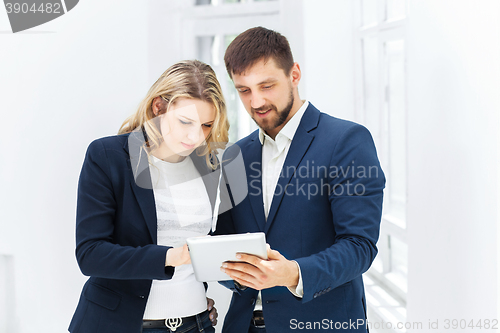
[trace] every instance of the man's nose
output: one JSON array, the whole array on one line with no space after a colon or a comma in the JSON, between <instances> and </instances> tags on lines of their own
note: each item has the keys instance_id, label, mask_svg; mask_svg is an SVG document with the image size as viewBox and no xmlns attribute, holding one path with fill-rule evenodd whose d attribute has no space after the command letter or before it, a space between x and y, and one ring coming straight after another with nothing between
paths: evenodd
<instances>
[{"instance_id":1,"label":"man's nose","mask_svg":"<svg viewBox=\"0 0 500 333\"><path fill-rule=\"evenodd\" d=\"M262 95L257 92L252 92L251 98L250 102L252 103L250 104L253 109L257 109L265 105L265 100Z\"/></svg>"}]
</instances>

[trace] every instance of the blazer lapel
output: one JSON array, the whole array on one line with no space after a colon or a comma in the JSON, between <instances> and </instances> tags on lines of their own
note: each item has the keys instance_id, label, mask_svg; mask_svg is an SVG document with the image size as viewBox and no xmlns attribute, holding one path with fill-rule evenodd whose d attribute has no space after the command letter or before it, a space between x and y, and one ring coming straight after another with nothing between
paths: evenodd
<instances>
[{"instance_id":1,"label":"blazer lapel","mask_svg":"<svg viewBox=\"0 0 500 333\"><path fill-rule=\"evenodd\" d=\"M125 144L124 149L129 153L133 176L130 181L130 185L133 191L135 197L140 207L152 239L153 244L157 244L157 223L156 208L149 166L148 156L145 150L144 145L145 140L142 131L135 131L130 133L127 141Z\"/></svg>"},{"instance_id":2,"label":"blazer lapel","mask_svg":"<svg viewBox=\"0 0 500 333\"><path fill-rule=\"evenodd\" d=\"M254 215L256 221L259 227L259 230L263 231L265 227L266 222L263 203L262 178L262 146L257 135L249 146L244 157L245 161L245 170L247 174L247 182L249 186L248 191L249 191L248 195ZM254 163L259 167L256 168L251 165Z\"/></svg>"},{"instance_id":3,"label":"blazer lapel","mask_svg":"<svg viewBox=\"0 0 500 333\"><path fill-rule=\"evenodd\" d=\"M319 120L320 113L311 103L305 112L294 136L282 169L283 170L290 170L286 168L292 166L297 170L298 165L302 160L314 138L314 134L309 132L316 128ZM265 232L267 233L273 221L284 196L286 187L294 175L283 172L286 177L279 177L273 198L266 224L265 225ZM279 195L275 195L277 191Z\"/></svg>"}]
</instances>

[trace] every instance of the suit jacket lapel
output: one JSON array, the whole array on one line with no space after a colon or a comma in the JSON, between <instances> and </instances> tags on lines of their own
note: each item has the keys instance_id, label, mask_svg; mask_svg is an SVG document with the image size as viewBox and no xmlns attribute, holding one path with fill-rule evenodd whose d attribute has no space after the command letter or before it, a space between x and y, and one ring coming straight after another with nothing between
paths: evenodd
<instances>
[{"instance_id":1,"label":"suit jacket lapel","mask_svg":"<svg viewBox=\"0 0 500 333\"><path fill-rule=\"evenodd\" d=\"M152 239L153 244L157 244L157 223L156 208L149 166L148 156L145 150L144 145L145 140L142 131L133 131L130 134L124 148L129 154L133 176L130 181L130 185L142 212Z\"/></svg>"},{"instance_id":2,"label":"suit jacket lapel","mask_svg":"<svg viewBox=\"0 0 500 333\"><path fill-rule=\"evenodd\" d=\"M248 195L254 215L256 221L259 227L259 230L263 231L266 223L263 202L262 179L262 147L257 134L249 146L244 157L245 163L245 170L247 174L248 191L249 191Z\"/></svg>"},{"instance_id":3,"label":"suit jacket lapel","mask_svg":"<svg viewBox=\"0 0 500 333\"><path fill-rule=\"evenodd\" d=\"M286 168L292 166L297 170L298 165L302 160L314 138L314 134L309 132L316 128L319 120L320 113L311 103L305 112L294 136L282 169L283 170L290 170ZM281 172L286 177L279 177L275 191L265 227L265 232L267 233L273 221L284 196L286 187L295 173L289 174L286 172Z\"/></svg>"}]
</instances>

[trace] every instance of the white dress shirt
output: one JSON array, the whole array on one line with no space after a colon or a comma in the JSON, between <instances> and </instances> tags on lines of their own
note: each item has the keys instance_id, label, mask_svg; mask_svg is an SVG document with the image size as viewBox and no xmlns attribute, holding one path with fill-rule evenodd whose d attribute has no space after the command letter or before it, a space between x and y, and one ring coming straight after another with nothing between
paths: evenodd
<instances>
[{"instance_id":1,"label":"white dress shirt","mask_svg":"<svg viewBox=\"0 0 500 333\"><path fill-rule=\"evenodd\" d=\"M280 174L294 136L299 125L303 115L309 104L307 100L303 104L300 108L290 120L285 125L276 136L274 140L269 136L259 127L259 139L262 145L262 184L264 209L266 220L268 216ZM303 288L302 277L300 267L297 262L299 272L299 281L296 289L288 288L296 297L303 297ZM260 291L256 303L255 310L262 310L262 305L261 295Z\"/></svg>"}]
</instances>

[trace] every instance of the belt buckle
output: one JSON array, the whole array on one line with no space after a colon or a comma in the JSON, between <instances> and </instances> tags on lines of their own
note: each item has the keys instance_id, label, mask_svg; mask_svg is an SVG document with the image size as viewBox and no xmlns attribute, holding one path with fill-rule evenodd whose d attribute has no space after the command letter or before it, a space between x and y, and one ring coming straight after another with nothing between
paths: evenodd
<instances>
[{"instance_id":1,"label":"belt buckle","mask_svg":"<svg viewBox=\"0 0 500 333\"><path fill-rule=\"evenodd\" d=\"M182 318L167 318L169 319L165 319L165 326L171 330L173 332L175 332L177 328L181 326L182 324Z\"/></svg>"},{"instance_id":2,"label":"belt buckle","mask_svg":"<svg viewBox=\"0 0 500 333\"><path fill-rule=\"evenodd\" d=\"M252 318L252 323L254 326L255 327L260 329L265 328L265 323L262 311L254 311Z\"/></svg>"}]
</instances>

